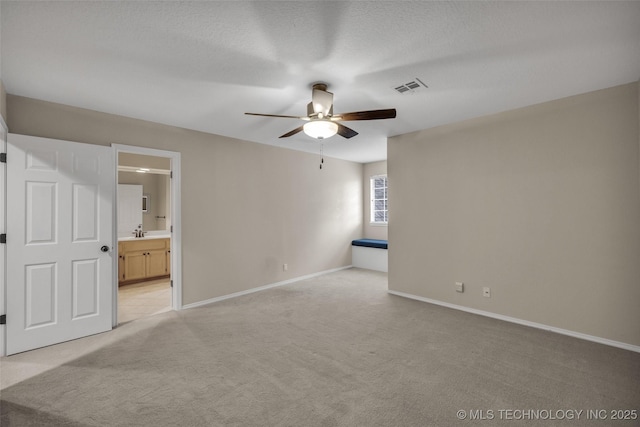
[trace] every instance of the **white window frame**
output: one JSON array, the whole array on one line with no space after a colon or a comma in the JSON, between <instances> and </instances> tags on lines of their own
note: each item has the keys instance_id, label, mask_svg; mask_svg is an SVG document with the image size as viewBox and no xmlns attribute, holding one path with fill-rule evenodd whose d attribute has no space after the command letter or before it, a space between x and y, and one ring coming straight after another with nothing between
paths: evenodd
<instances>
[{"instance_id":1,"label":"white window frame","mask_svg":"<svg viewBox=\"0 0 640 427\"><path fill-rule=\"evenodd\" d=\"M388 226L388 179L387 174L378 174L370 177L370 225ZM378 210L375 209L375 181L379 178L385 178L385 199L377 199L380 200L385 200L387 205L387 209L383 211L385 214L385 221L376 221L375 214Z\"/></svg>"}]
</instances>

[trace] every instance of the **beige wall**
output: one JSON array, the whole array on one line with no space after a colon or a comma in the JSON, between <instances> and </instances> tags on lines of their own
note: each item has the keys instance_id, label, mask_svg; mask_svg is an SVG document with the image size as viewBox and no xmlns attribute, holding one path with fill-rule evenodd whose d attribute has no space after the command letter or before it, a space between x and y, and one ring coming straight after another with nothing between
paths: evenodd
<instances>
[{"instance_id":1,"label":"beige wall","mask_svg":"<svg viewBox=\"0 0 640 427\"><path fill-rule=\"evenodd\" d=\"M388 226L374 225L370 223L370 208L371 204L370 183L370 177L377 175L382 175L387 174L387 161L381 161L377 162L369 163L363 165L363 213L363 238L388 240Z\"/></svg>"},{"instance_id":2,"label":"beige wall","mask_svg":"<svg viewBox=\"0 0 640 427\"><path fill-rule=\"evenodd\" d=\"M137 154L133 153L120 152L118 155L118 166L127 166L139 168L146 168L167 170L171 170L171 162L169 158Z\"/></svg>"},{"instance_id":3,"label":"beige wall","mask_svg":"<svg viewBox=\"0 0 640 427\"><path fill-rule=\"evenodd\" d=\"M361 237L362 225L362 164L327 158L323 169L319 170L316 155L208 134L26 98L8 95L8 116L11 132L102 145L114 143L140 146L180 152L182 161L183 303L188 304L280 281L351 264L351 240ZM288 272L283 271L283 263L288 263Z\"/></svg>"},{"instance_id":4,"label":"beige wall","mask_svg":"<svg viewBox=\"0 0 640 427\"><path fill-rule=\"evenodd\" d=\"M634 345L640 345L640 268L639 103L638 84L634 83L486 117L390 138L388 146L388 173L390 181L390 216L389 289ZM455 293L455 281L465 282L465 293ZM491 287L491 298L483 298L481 290L485 286Z\"/></svg>"},{"instance_id":5,"label":"beige wall","mask_svg":"<svg viewBox=\"0 0 640 427\"><path fill-rule=\"evenodd\" d=\"M0 80L0 113L6 124L8 120L7 118L6 97L6 92L2 80Z\"/></svg>"}]
</instances>

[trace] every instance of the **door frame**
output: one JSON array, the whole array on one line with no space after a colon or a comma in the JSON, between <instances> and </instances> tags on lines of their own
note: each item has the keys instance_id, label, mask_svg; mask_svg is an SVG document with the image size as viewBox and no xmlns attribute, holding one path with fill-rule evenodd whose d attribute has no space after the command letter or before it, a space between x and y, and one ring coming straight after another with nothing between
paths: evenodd
<instances>
[{"instance_id":1,"label":"door frame","mask_svg":"<svg viewBox=\"0 0 640 427\"><path fill-rule=\"evenodd\" d=\"M6 182L7 176L6 167L6 163L0 163L0 233L6 233ZM5 297L6 293L6 244L0 244L0 314L6 315L6 301ZM8 128L1 114L0 117L0 153L7 153L7 146ZM0 325L0 357L6 356L6 325Z\"/></svg>"},{"instance_id":2,"label":"door frame","mask_svg":"<svg viewBox=\"0 0 640 427\"><path fill-rule=\"evenodd\" d=\"M171 224L173 228L171 235L171 278L173 282L172 295L172 310L182 310L182 287L181 222L181 171L180 167L181 157L179 152L170 151L119 144L111 144L114 154L116 172L115 183L116 187L114 205L114 226L115 259L118 260L117 229L117 215L118 153L129 153L152 156L170 158L172 176L170 180L171 214ZM114 262L113 327L117 327L118 321L117 317L118 311L118 263Z\"/></svg>"}]
</instances>

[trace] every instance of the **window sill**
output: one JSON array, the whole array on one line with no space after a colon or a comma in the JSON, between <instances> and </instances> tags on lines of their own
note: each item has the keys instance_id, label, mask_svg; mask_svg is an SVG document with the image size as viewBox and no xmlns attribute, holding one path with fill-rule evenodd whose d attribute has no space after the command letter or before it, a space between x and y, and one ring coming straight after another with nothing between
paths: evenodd
<instances>
[{"instance_id":1,"label":"window sill","mask_svg":"<svg viewBox=\"0 0 640 427\"><path fill-rule=\"evenodd\" d=\"M374 226L387 227L388 225L388 221L387 223L377 222L370 222L369 224L370 226Z\"/></svg>"}]
</instances>

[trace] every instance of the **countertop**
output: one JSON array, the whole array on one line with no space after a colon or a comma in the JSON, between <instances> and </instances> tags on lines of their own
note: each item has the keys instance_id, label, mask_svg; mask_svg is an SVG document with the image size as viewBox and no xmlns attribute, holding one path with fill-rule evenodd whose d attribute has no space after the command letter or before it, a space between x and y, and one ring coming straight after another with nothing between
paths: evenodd
<instances>
[{"instance_id":1,"label":"countertop","mask_svg":"<svg viewBox=\"0 0 640 427\"><path fill-rule=\"evenodd\" d=\"M148 240L159 239L163 239L170 238L170 237L169 233L165 235L147 235L144 237L135 237L131 236L123 237L118 237L118 242L127 241Z\"/></svg>"}]
</instances>

